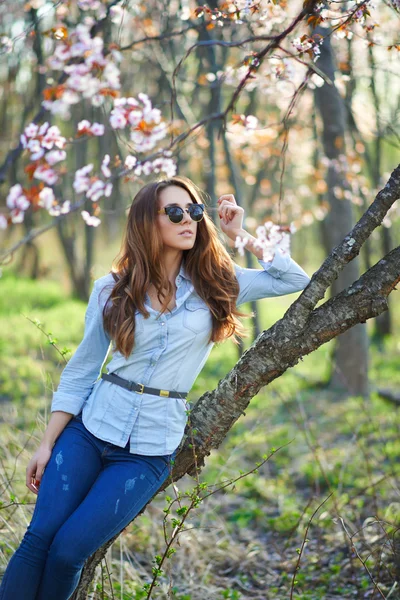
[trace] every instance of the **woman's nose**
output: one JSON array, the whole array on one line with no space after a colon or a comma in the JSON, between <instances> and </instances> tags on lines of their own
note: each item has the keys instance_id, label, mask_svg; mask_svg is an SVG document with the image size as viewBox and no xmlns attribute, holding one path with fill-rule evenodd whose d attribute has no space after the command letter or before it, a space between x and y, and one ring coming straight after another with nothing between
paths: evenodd
<instances>
[{"instance_id":1,"label":"woman's nose","mask_svg":"<svg viewBox=\"0 0 400 600\"><path fill-rule=\"evenodd\" d=\"M183 216L182 223L186 223L184 224L190 223L192 219L191 218L189 211L187 210L188 209L184 210Z\"/></svg>"}]
</instances>

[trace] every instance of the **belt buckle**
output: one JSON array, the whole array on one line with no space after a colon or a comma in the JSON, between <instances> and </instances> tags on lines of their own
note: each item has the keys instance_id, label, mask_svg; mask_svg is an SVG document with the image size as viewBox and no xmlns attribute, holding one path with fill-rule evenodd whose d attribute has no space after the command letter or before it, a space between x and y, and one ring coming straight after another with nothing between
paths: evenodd
<instances>
[{"instance_id":1,"label":"belt buckle","mask_svg":"<svg viewBox=\"0 0 400 600\"><path fill-rule=\"evenodd\" d=\"M162 397L169 397L169 391L165 390L162 390L161 388L159 395Z\"/></svg>"},{"instance_id":2,"label":"belt buckle","mask_svg":"<svg viewBox=\"0 0 400 600\"><path fill-rule=\"evenodd\" d=\"M144 386L145 388L144 384L138 383L137 385L141 387L140 391L137 391L137 393L142 394L144 393Z\"/></svg>"}]
</instances>

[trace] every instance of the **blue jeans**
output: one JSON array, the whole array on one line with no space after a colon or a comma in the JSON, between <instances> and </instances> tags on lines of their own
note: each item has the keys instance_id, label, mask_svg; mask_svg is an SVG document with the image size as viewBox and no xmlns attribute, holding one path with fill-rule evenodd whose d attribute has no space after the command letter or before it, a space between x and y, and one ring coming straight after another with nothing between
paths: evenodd
<instances>
[{"instance_id":1,"label":"blue jeans","mask_svg":"<svg viewBox=\"0 0 400 600\"><path fill-rule=\"evenodd\" d=\"M51 456L43 474L32 519L19 547L9 561L0 589L0 600L67 600L77 587L85 561L101 546L124 529L166 480L177 451L165 456L148 456L129 453L129 441L125 449L101 440L87 430L79 414L69 422L55 443Z\"/></svg>"}]
</instances>

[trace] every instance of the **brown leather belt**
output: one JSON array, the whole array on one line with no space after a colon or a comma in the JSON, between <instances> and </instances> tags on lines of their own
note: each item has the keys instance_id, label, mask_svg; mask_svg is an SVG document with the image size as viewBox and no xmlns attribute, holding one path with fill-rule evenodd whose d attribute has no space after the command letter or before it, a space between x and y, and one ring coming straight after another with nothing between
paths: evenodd
<instances>
[{"instance_id":1,"label":"brown leather belt","mask_svg":"<svg viewBox=\"0 0 400 600\"><path fill-rule=\"evenodd\" d=\"M127 380L120 377L114 374L102 373L101 378L109 381L113 383L131 391L134 391L140 394L147 393L147 394L156 395L163 397L169 397L180 398L185 399L189 393L180 392L176 391L170 391L148 387L143 384Z\"/></svg>"}]
</instances>

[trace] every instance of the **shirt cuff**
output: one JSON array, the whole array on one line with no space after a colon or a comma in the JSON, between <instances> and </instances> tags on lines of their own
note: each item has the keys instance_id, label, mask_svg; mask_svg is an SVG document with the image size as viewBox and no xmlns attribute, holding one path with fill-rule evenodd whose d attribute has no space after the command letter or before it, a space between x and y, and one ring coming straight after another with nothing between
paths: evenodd
<instances>
[{"instance_id":1,"label":"shirt cuff","mask_svg":"<svg viewBox=\"0 0 400 600\"><path fill-rule=\"evenodd\" d=\"M80 413L83 406L84 402L81 397L71 396L67 394L59 392L54 392L51 407L51 412L58 411L62 411L73 414L75 416Z\"/></svg>"},{"instance_id":2,"label":"shirt cuff","mask_svg":"<svg viewBox=\"0 0 400 600\"><path fill-rule=\"evenodd\" d=\"M273 260L268 262L258 259L258 261L261 265L269 274L278 279L285 273L289 270L291 263L291 257L289 253L284 253L278 248L277 248L274 255Z\"/></svg>"}]
</instances>

